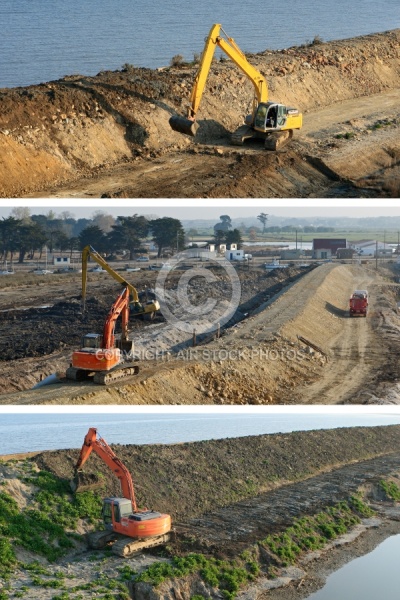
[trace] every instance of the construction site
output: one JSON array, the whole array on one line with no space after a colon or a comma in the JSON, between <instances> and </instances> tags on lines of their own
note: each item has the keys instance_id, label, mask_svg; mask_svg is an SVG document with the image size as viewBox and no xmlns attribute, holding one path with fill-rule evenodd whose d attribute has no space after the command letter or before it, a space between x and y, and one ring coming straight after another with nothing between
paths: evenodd
<instances>
[{"instance_id":1,"label":"construction site","mask_svg":"<svg viewBox=\"0 0 400 600\"><path fill-rule=\"evenodd\" d=\"M60 80L22 88L0 90L0 197L87 198L276 198L399 197L399 30L325 43L318 38L300 47L244 55L237 46L217 42L224 52L222 60L213 60L212 51L196 76L199 65L185 63L153 70L128 65L120 71L105 71L92 78L73 74ZM253 104L254 92L256 97L258 113ZM271 115L277 111L280 124Z\"/></svg>"},{"instance_id":2,"label":"construction site","mask_svg":"<svg viewBox=\"0 0 400 600\"><path fill-rule=\"evenodd\" d=\"M398 313L399 289L397 266L393 261L333 261L297 265L293 263L286 268L269 270L256 262L235 267L241 290L238 305L229 320L220 330L194 337L191 330L182 330L164 316L150 299L151 318L130 312L125 343L134 348L133 372L117 381L69 380L68 371L75 359L98 353L102 347L109 353L116 344L101 345L101 332L111 313L118 337L122 338L120 311L115 313L116 299L121 293L121 282L115 281L106 272L88 273L86 311L82 309L81 274L74 273L43 275L18 274L1 278L2 290L0 298L1 366L0 387L2 404L87 404L158 404L228 405L319 404L399 404L398 374L400 317ZM230 289L230 276L223 270L209 267L214 274L212 282L194 277L188 284L188 294L195 306L201 306L210 298L221 299ZM146 294L155 288L160 271L147 269L122 274L136 289ZM172 304L177 303L179 282L185 271L172 271L166 290ZM361 299L349 301L355 290L368 290ZM361 314L351 313L354 302L362 304ZM35 389L47 377L51 383ZM87 343L94 347L78 351ZM84 371L94 367L83 364ZM72 378L76 380L76 367Z\"/></svg>"},{"instance_id":3,"label":"construction site","mask_svg":"<svg viewBox=\"0 0 400 600\"><path fill-rule=\"evenodd\" d=\"M1 457L2 501L8 498L7 526L3 526L3 544L8 544L9 552L1 567L2 576L9 572L2 590L43 600L60 597L76 599L84 589L100 598L128 599L192 597L219 598L224 591L239 599L263 597L296 599L305 598L323 585L328 574L347 562L372 550L386 538L400 532L399 507L400 455L397 448L399 425L345 428L253 436L169 445L113 445L112 449L99 437L95 454L84 466L94 440L90 429L81 448ZM129 473L133 473L137 504L161 511L154 514L156 519L170 517L172 522L168 541L156 548L124 557L119 554L121 535L115 545L94 549L90 540L99 535L99 512L90 507L97 502L120 503L121 488L126 499L131 495L124 488ZM296 555L285 554L284 544L295 531ZM69 485L78 467L83 485L72 492ZM25 522L31 534L25 537L15 524ZM300 542L306 524L309 538ZM46 520L52 512L51 536ZM156 572L165 574L156 581L150 576ZM311 526L316 526L314 539L309 534ZM214 579L206 574L213 564ZM232 576L238 577L242 575L234 586ZM115 460L113 468L107 454ZM36 514L34 523L28 519Z\"/></svg>"}]
</instances>

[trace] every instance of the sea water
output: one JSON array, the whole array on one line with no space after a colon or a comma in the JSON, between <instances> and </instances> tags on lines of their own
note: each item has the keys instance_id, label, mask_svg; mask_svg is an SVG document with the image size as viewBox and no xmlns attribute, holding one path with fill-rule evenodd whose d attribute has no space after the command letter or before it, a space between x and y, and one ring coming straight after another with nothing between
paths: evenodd
<instances>
[{"instance_id":1,"label":"sea water","mask_svg":"<svg viewBox=\"0 0 400 600\"><path fill-rule=\"evenodd\" d=\"M83 412L65 413L59 410L53 413L18 413L0 414L0 454L8 454L44 450L75 448L81 447L85 435L90 427L96 427L100 435L106 439L108 443L132 444L179 443L205 440L294 431L343 427L388 425L400 423L400 414L348 414L343 408L331 414L316 411L308 413L302 412L257 412L252 414L242 406L240 412L195 411L175 412L169 407L168 412L139 412L130 412L113 408L108 413L101 413L94 407Z\"/></svg>"},{"instance_id":2,"label":"sea water","mask_svg":"<svg viewBox=\"0 0 400 600\"><path fill-rule=\"evenodd\" d=\"M268 49L280 49L305 43L318 36L325 41L340 39L393 29L400 26L400 3L396 0L354 0L350 3L345 0L287 0L282 3L233 0L190 2L183 0L160 0L153 2L142 0L67 0L0 0L0 87L24 86L56 79L71 74L94 75L105 69L117 70L127 63L142 67L156 68L169 65L172 57L180 54L187 62L202 51L204 39L213 23L221 23L229 36L233 37L244 52L259 52Z\"/></svg>"}]
</instances>

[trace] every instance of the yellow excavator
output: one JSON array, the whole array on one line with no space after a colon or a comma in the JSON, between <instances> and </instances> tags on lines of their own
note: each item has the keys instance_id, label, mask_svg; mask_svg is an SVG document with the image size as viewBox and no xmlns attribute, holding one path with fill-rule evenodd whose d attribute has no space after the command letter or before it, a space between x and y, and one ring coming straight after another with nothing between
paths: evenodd
<instances>
[{"instance_id":1,"label":"yellow excavator","mask_svg":"<svg viewBox=\"0 0 400 600\"><path fill-rule=\"evenodd\" d=\"M271 150L278 150L293 137L293 130L302 128L302 115L298 109L290 107L268 100L268 86L264 76L248 62L245 55L232 38L228 37L220 24L214 24L206 40L197 74L195 80L186 117L175 115L170 118L169 123L172 129L194 137L200 125L195 121L214 54L217 46L238 66L253 84L255 91L252 113L245 118L245 124L238 128L231 136L231 143L235 145L242 145L246 139L260 138L265 140L265 148ZM221 31L225 37L221 37Z\"/></svg>"},{"instance_id":2,"label":"yellow excavator","mask_svg":"<svg viewBox=\"0 0 400 600\"><path fill-rule=\"evenodd\" d=\"M143 315L146 319L153 319L156 312L160 310L160 304L155 298L144 301L143 303L140 299L136 288L110 266L105 260L92 246L88 245L82 250L82 307L85 312L86 305L88 263L90 258L93 260L116 280L129 290L130 298L130 312L131 316L139 316Z\"/></svg>"}]
</instances>

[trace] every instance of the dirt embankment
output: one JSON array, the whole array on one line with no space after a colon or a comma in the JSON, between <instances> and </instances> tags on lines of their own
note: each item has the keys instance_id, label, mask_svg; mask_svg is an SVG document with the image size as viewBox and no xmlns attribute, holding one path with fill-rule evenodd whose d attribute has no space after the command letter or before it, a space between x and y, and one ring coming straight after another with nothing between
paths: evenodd
<instances>
[{"instance_id":1,"label":"dirt embankment","mask_svg":"<svg viewBox=\"0 0 400 600\"><path fill-rule=\"evenodd\" d=\"M141 359L139 375L106 387L87 382L78 383L65 381L33 391L27 390L37 381L38 373L50 374L52 369L61 370L67 367L79 332L72 328L67 335L70 347L2 363L2 403L83 404L261 404L309 403L320 404L355 403L399 403L398 374L400 317L396 309L400 286L393 281L394 271L384 268L377 271L367 266L328 263L298 277L295 271L272 275L256 269L242 280L243 295L241 307L249 311L248 316L225 330L219 339L210 338L193 349L191 334L178 331L168 321L147 325L137 322L132 336L138 349L151 350L150 357ZM23 321L26 338L35 337L43 319L43 330L50 331L58 328L45 320L55 317L61 331L68 332L71 315L54 308L28 312L32 318ZM370 310L367 318L348 318L348 299L353 289L369 289ZM0 324L5 346L23 351L24 334L12 327L4 315L4 322ZM60 344L60 337L55 335L53 341ZM84 321L77 320L82 328L87 326Z\"/></svg>"},{"instance_id":2,"label":"dirt embankment","mask_svg":"<svg viewBox=\"0 0 400 600\"><path fill-rule=\"evenodd\" d=\"M237 559L244 550L260 563L259 576L239 592L238 600L251 600L266 592L274 594L274 587L285 586L286 598L301 598L320 586L329 569L333 570L343 562L372 549L380 541L400 531L399 506L388 500L379 483L382 479L398 486L400 478L400 454L397 450L400 426L346 428L256 436L170 445L112 446L133 475L139 504L172 513L177 535L168 548L174 557L194 551L216 558ZM127 584L132 575L158 561L168 561L168 555L148 552L122 560L109 553L88 550L83 538L76 539L76 545L63 557L50 564L39 554L14 544L19 563L7 581L0 580L0 587L8 596L24 593L38 600L52 600L56 587L79 599L83 589L108 599L118 580ZM320 550L302 554L296 565L285 568L276 556L277 565L271 578L268 561L257 543L271 533L284 531L296 518L327 511L341 500L347 502L354 493L378 513L372 518L366 519ZM63 479L71 478L80 449L43 452L33 457L6 456L0 469L1 489L15 500L20 510L29 512L37 503L35 484L27 475L38 470L50 471ZM140 598L188 598L205 591L204 597L220 598L220 593L195 576L178 577L155 588L142 584L129 584L131 598ZM121 495L118 480L93 453L85 466L84 473L95 475L102 484L100 495ZM81 534L94 528L83 518L78 529ZM121 579L122 567L128 572Z\"/></svg>"},{"instance_id":3,"label":"dirt embankment","mask_svg":"<svg viewBox=\"0 0 400 600\"><path fill-rule=\"evenodd\" d=\"M267 78L272 99L301 109L305 114L303 130L286 152L276 155L255 149L227 150L228 133L236 129L250 110L253 93L251 83L228 61L213 64L199 114L200 130L194 142L170 129L167 121L172 114L185 112L196 68L187 66L160 70L133 68L123 72L104 72L95 77L73 76L54 82L0 92L0 197L28 195L154 197L293 197L331 195L398 196L398 168L400 153L398 130L399 122L398 104L400 63L399 43L400 30L351 39L253 55L248 58Z\"/></svg>"},{"instance_id":4,"label":"dirt embankment","mask_svg":"<svg viewBox=\"0 0 400 600\"><path fill-rule=\"evenodd\" d=\"M206 514L210 516L221 508L255 498L289 484L305 480L360 461L386 456L383 464L394 451L399 460L398 444L400 426L383 427L363 427L246 437L169 445L136 446L132 445L116 445L112 448L133 475L139 505L143 505L170 513L178 526ZM69 479L73 477L73 469L79 454L79 450L62 450L43 453L32 460L41 468L52 472L59 477ZM104 482L104 493L112 495L120 494L119 482L97 456L92 455L83 472L99 474ZM282 526L294 517L289 511L280 509L283 501L274 508L269 518L269 527L273 527L274 517ZM325 503L330 504L333 500L327 501L329 494L324 493L316 496L302 507L304 512L316 509ZM353 474L354 481L346 480L347 490L360 484ZM283 493L294 503L291 487L285 488ZM366 476L368 468L362 469Z\"/></svg>"}]
</instances>

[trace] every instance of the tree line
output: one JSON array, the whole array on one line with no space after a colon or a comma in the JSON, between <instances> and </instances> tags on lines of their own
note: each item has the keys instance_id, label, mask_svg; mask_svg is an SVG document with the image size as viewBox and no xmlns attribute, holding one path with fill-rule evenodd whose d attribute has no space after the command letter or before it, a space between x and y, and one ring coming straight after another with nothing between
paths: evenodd
<instances>
[{"instance_id":1,"label":"tree line","mask_svg":"<svg viewBox=\"0 0 400 600\"><path fill-rule=\"evenodd\" d=\"M115 219L109 215L99 215L94 219L74 219L68 215L57 217L51 212L46 215L30 215L28 211L15 209L9 217L0 219L0 248L1 260L16 260L22 264L26 258L34 258L36 253L41 257L46 248L50 253L79 251L89 244L99 252L107 256L123 252L127 252L131 261L137 253L147 252L143 244L150 239L157 245L159 258L167 248L177 252L183 249L185 244L185 233L180 220L168 217L149 218L135 214L131 216L120 216ZM107 223L103 223L106 216Z\"/></svg>"}]
</instances>

